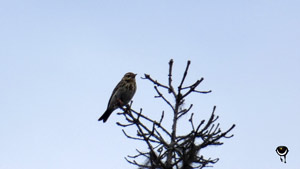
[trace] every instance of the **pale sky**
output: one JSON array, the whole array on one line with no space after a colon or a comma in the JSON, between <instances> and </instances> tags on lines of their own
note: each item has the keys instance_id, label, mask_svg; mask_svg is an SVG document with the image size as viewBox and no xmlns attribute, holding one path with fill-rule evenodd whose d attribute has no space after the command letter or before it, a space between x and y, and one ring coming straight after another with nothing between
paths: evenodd
<instances>
[{"instance_id":1,"label":"pale sky","mask_svg":"<svg viewBox=\"0 0 300 169\"><path fill-rule=\"evenodd\" d=\"M221 129L226 130L234 123L236 127L232 132L233 138L224 140L224 145L216 147L209 147L202 152L208 157L221 158L213 169L298 169L300 164L299 104L300 96L300 10L300 1L296 0L226 0L159 1L131 0L124 1L68 0L63 1L53 0L12 0L0 2L0 136L0 169L128 169L137 168L124 161L125 155L134 155L136 148L147 150L145 143L127 139L116 122L125 120L114 112L105 124L97 120L105 110L112 90L126 72L130 71L138 73L137 80L138 89L133 99L133 108L137 110L142 108L145 115L154 118L159 118L161 110L170 111L165 104L158 99L154 99L155 92L150 82L140 79L145 72L163 83L167 82L168 60L174 58L174 86L179 83L187 61L192 62L186 85L202 77L206 80L199 86L199 90L213 90L209 95L192 94L185 105L194 104L193 112L199 121L208 117L214 105L218 106L215 114L220 116ZM278 145L285 145L290 149L286 164L282 163L275 150ZM189 132L187 125L183 123L178 130L184 132ZM126 130L134 135L135 129L131 128Z\"/></svg>"}]
</instances>

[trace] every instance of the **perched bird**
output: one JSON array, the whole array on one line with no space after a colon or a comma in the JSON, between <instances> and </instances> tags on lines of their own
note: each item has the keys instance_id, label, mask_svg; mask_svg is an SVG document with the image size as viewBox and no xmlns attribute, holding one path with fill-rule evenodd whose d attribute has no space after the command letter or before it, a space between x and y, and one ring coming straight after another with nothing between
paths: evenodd
<instances>
[{"instance_id":1,"label":"perched bird","mask_svg":"<svg viewBox=\"0 0 300 169\"><path fill-rule=\"evenodd\" d=\"M114 89L110 98L108 104L106 111L104 113L98 120L99 121L103 120L103 122L106 122L112 112L118 108L128 104L128 103L132 98L134 95L136 91L136 85L135 76L137 75L131 72L129 72L124 75L124 76Z\"/></svg>"}]
</instances>

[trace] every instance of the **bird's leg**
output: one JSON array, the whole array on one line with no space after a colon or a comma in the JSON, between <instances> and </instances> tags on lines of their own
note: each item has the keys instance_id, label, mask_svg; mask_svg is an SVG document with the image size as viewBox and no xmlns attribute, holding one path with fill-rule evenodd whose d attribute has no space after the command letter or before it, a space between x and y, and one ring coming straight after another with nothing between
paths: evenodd
<instances>
[{"instance_id":1,"label":"bird's leg","mask_svg":"<svg viewBox=\"0 0 300 169\"><path fill-rule=\"evenodd\" d=\"M124 106L126 107L125 112L126 113L130 116L133 116L131 110L131 105L127 104Z\"/></svg>"},{"instance_id":2,"label":"bird's leg","mask_svg":"<svg viewBox=\"0 0 300 169\"><path fill-rule=\"evenodd\" d=\"M126 106L126 112L127 112L131 109L128 103Z\"/></svg>"}]
</instances>

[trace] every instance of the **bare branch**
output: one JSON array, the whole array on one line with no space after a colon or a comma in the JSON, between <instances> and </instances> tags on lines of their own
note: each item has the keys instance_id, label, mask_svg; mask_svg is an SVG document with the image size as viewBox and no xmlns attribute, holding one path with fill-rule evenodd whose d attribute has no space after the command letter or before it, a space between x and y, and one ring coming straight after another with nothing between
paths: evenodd
<instances>
[{"instance_id":1,"label":"bare branch","mask_svg":"<svg viewBox=\"0 0 300 169\"><path fill-rule=\"evenodd\" d=\"M149 80L156 85L160 87L162 87L169 90L169 87L161 84L162 83L157 82L157 80L152 79L149 74L144 74L145 77L143 78L142 76L142 79L148 79Z\"/></svg>"},{"instance_id":2,"label":"bare branch","mask_svg":"<svg viewBox=\"0 0 300 169\"><path fill-rule=\"evenodd\" d=\"M174 112L174 107L172 105L163 95L157 88L155 85L154 87L159 96L157 97L161 97L172 109Z\"/></svg>"},{"instance_id":3,"label":"bare branch","mask_svg":"<svg viewBox=\"0 0 300 169\"><path fill-rule=\"evenodd\" d=\"M192 130L182 135L177 135L177 127L181 127L178 121L182 117L187 115L193 107L192 103L188 108L182 107L185 103L185 97L188 97L192 93L197 93L206 94L212 91L201 91L196 89L204 79L203 77L187 87L182 87L186 79L191 62L188 61L184 72L176 93L173 86L173 77L172 73L173 69L173 60L169 60L168 82L167 86L153 79L149 74L144 74L143 79L148 80L154 85L154 89L158 95L154 97L161 98L171 109L174 120L164 114L169 112L162 111L159 119L155 120L143 114L141 108L140 111L136 111L131 108L133 102L126 106L126 108L120 107L123 112L117 114L125 117L126 123L118 123L116 124L124 128L130 128L134 127L136 130L136 135L133 136L126 133L124 129L122 131L127 138L144 142L147 147L146 151L137 150L137 154L132 156L125 157L126 161L142 169L184 169L197 168L202 169L216 163L220 159L205 158L201 153L203 148L214 145L214 146L223 144L221 139L233 137L233 134L229 134L235 126L234 124L223 133L220 127L220 124L216 122L220 116L215 116L216 106L214 106L210 116L207 120L202 119L200 123L194 123L194 113L191 113L189 121ZM158 87L168 90L168 94L163 94ZM147 159L143 162L136 161L141 158ZM170 95L176 102L168 100L168 99ZM167 125L171 124L171 126L167 126L162 125L166 122ZM144 114L152 114L147 112Z\"/></svg>"},{"instance_id":4,"label":"bare branch","mask_svg":"<svg viewBox=\"0 0 300 169\"><path fill-rule=\"evenodd\" d=\"M169 76L168 80L169 84L169 93L172 93L175 97L176 95L176 94L172 85L172 70L173 64L173 60L172 58L169 62L169 75L167 76Z\"/></svg>"},{"instance_id":5,"label":"bare branch","mask_svg":"<svg viewBox=\"0 0 300 169\"><path fill-rule=\"evenodd\" d=\"M182 116L189 112L193 106L193 105L192 103L188 109L180 110L182 111L178 112L178 115L180 116L177 117L178 119Z\"/></svg>"}]
</instances>

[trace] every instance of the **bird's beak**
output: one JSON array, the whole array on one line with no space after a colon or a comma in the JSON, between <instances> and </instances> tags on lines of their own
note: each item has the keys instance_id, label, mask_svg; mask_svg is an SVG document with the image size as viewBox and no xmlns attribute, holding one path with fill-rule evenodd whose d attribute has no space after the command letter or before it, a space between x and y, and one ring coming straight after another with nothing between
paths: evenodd
<instances>
[{"instance_id":1,"label":"bird's beak","mask_svg":"<svg viewBox=\"0 0 300 169\"><path fill-rule=\"evenodd\" d=\"M136 75L138 74L134 74L134 78Z\"/></svg>"}]
</instances>

